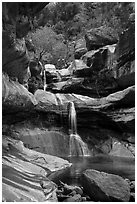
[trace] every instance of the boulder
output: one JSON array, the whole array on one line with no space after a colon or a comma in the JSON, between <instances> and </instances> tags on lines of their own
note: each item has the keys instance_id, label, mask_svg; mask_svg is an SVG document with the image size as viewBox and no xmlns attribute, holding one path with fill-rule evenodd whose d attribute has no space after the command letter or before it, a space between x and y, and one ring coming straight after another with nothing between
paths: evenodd
<instances>
[{"instance_id":1,"label":"boulder","mask_svg":"<svg viewBox=\"0 0 137 204\"><path fill-rule=\"evenodd\" d=\"M115 37L114 31L113 29L109 27L101 26L102 27L94 28L86 32L85 37L86 42L86 46L88 50L88 51L93 50L95 50L106 45L111 45L117 43L117 40L118 42L116 35Z\"/></svg>"},{"instance_id":2,"label":"boulder","mask_svg":"<svg viewBox=\"0 0 137 204\"><path fill-rule=\"evenodd\" d=\"M128 147L125 146L127 145L125 145L120 142L116 140L113 140L112 144L112 148L110 152L109 151L109 155L119 157L120 157L134 158L134 156L130 150L129 151Z\"/></svg>"},{"instance_id":3,"label":"boulder","mask_svg":"<svg viewBox=\"0 0 137 204\"><path fill-rule=\"evenodd\" d=\"M62 79L68 77L70 77L71 74L69 69L67 68L63 69L58 70L58 72L62 78Z\"/></svg>"},{"instance_id":4,"label":"boulder","mask_svg":"<svg viewBox=\"0 0 137 204\"><path fill-rule=\"evenodd\" d=\"M53 83L48 85L46 90L48 91L52 91L54 93L83 93L83 86L82 84L84 80L84 78L75 78L73 77L71 78L66 81L59 82L57 83Z\"/></svg>"},{"instance_id":5,"label":"boulder","mask_svg":"<svg viewBox=\"0 0 137 204\"><path fill-rule=\"evenodd\" d=\"M82 200L82 198L80 194L75 194L77 195L71 196L63 201L64 202L81 202Z\"/></svg>"},{"instance_id":6,"label":"boulder","mask_svg":"<svg viewBox=\"0 0 137 204\"><path fill-rule=\"evenodd\" d=\"M80 59L82 55L83 55L87 52L86 43L85 39L80 39L76 41L75 50L75 59Z\"/></svg>"},{"instance_id":7,"label":"boulder","mask_svg":"<svg viewBox=\"0 0 137 204\"><path fill-rule=\"evenodd\" d=\"M43 68L42 67L41 62L40 64L38 60L31 60L29 64L30 72L31 72L31 76L34 77L40 76L40 72L41 73Z\"/></svg>"},{"instance_id":8,"label":"boulder","mask_svg":"<svg viewBox=\"0 0 137 204\"><path fill-rule=\"evenodd\" d=\"M37 103L37 102L34 96L29 92L28 91L24 86L19 83L20 82L10 80L8 76L3 74L2 77L2 99L3 111L6 112L15 112L23 110L28 110L30 111Z\"/></svg>"},{"instance_id":9,"label":"boulder","mask_svg":"<svg viewBox=\"0 0 137 204\"><path fill-rule=\"evenodd\" d=\"M46 176L49 172L53 172L65 168L70 165L68 162L62 159L48 155L36 152L36 151L25 148L22 141L16 140L6 136L3 136L2 145L3 143L3 155L2 159L3 163L3 168L2 172L3 182L2 186L3 194L3 200L7 202L22 202L20 201L27 202L37 202L52 201L57 202L57 198L55 193L56 189L56 185L48 179L47 180Z\"/></svg>"},{"instance_id":10,"label":"boulder","mask_svg":"<svg viewBox=\"0 0 137 204\"><path fill-rule=\"evenodd\" d=\"M107 202L129 202L130 196L130 191L129 184L121 177L117 175L110 174L91 169L87 169L83 174L82 178L81 178L83 185L84 189L88 194L94 201Z\"/></svg>"},{"instance_id":11,"label":"boulder","mask_svg":"<svg viewBox=\"0 0 137 204\"><path fill-rule=\"evenodd\" d=\"M46 82L47 84L57 82L61 80L61 79L60 75L56 69L55 65L50 64L46 64L45 63L44 68L46 71Z\"/></svg>"},{"instance_id":12,"label":"boulder","mask_svg":"<svg viewBox=\"0 0 137 204\"><path fill-rule=\"evenodd\" d=\"M88 66L90 67L91 66L94 71L97 71L105 68L106 67L111 68L113 62L115 58L115 53L114 55L116 44L111 44L113 45L108 45L95 50L88 51L88 52L84 54L81 58L87 65Z\"/></svg>"},{"instance_id":13,"label":"boulder","mask_svg":"<svg viewBox=\"0 0 137 204\"><path fill-rule=\"evenodd\" d=\"M28 91L32 93L33 94L34 94L36 90L40 89L44 89L44 84L41 76L39 74L38 76L34 77L36 76L31 77L28 81Z\"/></svg>"},{"instance_id":14,"label":"boulder","mask_svg":"<svg viewBox=\"0 0 137 204\"><path fill-rule=\"evenodd\" d=\"M93 55L94 57L95 53L99 52L99 49L95 50L92 50L85 53L81 58L81 61L82 59L85 64L86 62L86 65L90 67L93 62L93 57L94 59Z\"/></svg>"},{"instance_id":15,"label":"boulder","mask_svg":"<svg viewBox=\"0 0 137 204\"><path fill-rule=\"evenodd\" d=\"M91 71L89 67L82 61L84 60L74 60L76 61L72 62L68 68L68 69L72 75L74 72L74 75L78 76L76 77L81 77L88 76L89 75Z\"/></svg>"}]
</instances>

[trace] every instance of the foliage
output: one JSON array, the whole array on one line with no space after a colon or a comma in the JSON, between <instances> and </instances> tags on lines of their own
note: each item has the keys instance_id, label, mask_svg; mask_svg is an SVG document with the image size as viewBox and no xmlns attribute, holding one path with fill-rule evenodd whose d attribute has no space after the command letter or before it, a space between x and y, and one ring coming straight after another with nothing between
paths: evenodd
<instances>
[{"instance_id":1,"label":"foliage","mask_svg":"<svg viewBox=\"0 0 137 204\"><path fill-rule=\"evenodd\" d=\"M134 12L134 3L132 2L79 2L52 2L47 5L42 11L39 17L35 17L33 21L34 26L39 29L34 32L31 37L37 49L37 56L44 50L47 56L47 61L55 64L59 64L57 60L64 59L67 63L69 60L69 56L72 55L70 47L71 42L75 41L81 38L85 35L86 30L88 30L92 28L96 28L102 26L112 28L112 33L117 36L125 29L128 24L128 19L131 13Z\"/></svg>"},{"instance_id":2,"label":"foliage","mask_svg":"<svg viewBox=\"0 0 137 204\"><path fill-rule=\"evenodd\" d=\"M58 59L63 58L65 57L66 51L66 46L63 42L63 38L61 35L57 35L52 29L46 26L38 29L34 32L29 33L27 37L30 39L31 38L34 45L36 49L35 57L39 59L44 61L44 63L51 63L51 62L56 65L58 60Z\"/></svg>"}]
</instances>

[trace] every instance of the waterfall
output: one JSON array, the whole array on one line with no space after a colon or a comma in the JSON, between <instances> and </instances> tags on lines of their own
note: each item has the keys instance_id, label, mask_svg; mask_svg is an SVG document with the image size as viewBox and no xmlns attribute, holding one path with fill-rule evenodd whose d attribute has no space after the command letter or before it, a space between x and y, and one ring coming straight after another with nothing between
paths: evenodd
<instances>
[{"instance_id":1,"label":"waterfall","mask_svg":"<svg viewBox=\"0 0 137 204\"><path fill-rule=\"evenodd\" d=\"M70 102L69 105L70 105L69 108L69 132L70 138L69 142L70 154L69 156L71 157L72 156L90 156L90 154L87 144L83 142L81 138L77 133L77 123L76 112L75 107L73 102Z\"/></svg>"},{"instance_id":2,"label":"waterfall","mask_svg":"<svg viewBox=\"0 0 137 204\"><path fill-rule=\"evenodd\" d=\"M44 91L46 91L47 84L46 83L46 70L44 70Z\"/></svg>"},{"instance_id":3,"label":"waterfall","mask_svg":"<svg viewBox=\"0 0 137 204\"><path fill-rule=\"evenodd\" d=\"M43 78L44 84L44 91L46 91L47 84L46 83L46 69L40 61L37 63L40 65L42 69L40 75L43 76L44 80Z\"/></svg>"}]
</instances>

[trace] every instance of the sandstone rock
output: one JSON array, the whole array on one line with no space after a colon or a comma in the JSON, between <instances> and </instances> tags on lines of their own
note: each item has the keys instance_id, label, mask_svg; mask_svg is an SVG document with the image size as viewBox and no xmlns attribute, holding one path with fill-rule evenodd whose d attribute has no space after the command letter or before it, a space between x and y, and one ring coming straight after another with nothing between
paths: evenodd
<instances>
[{"instance_id":1,"label":"sandstone rock","mask_svg":"<svg viewBox=\"0 0 137 204\"><path fill-rule=\"evenodd\" d=\"M87 51L87 48L77 48L75 51L75 59L80 59L82 55L83 56Z\"/></svg>"},{"instance_id":2,"label":"sandstone rock","mask_svg":"<svg viewBox=\"0 0 137 204\"><path fill-rule=\"evenodd\" d=\"M11 81L8 76L4 75L3 74L2 83L2 97L3 107L3 111L8 112L15 112L21 110L25 110L29 109L29 110L33 108L37 103L37 102L34 96L29 92L28 91L25 87L16 81Z\"/></svg>"},{"instance_id":3,"label":"sandstone rock","mask_svg":"<svg viewBox=\"0 0 137 204\"><path fill-rule=\"evenodd\" d=\"M82 195L83 194L83 190L78 186L74 186L65 184L66 183L61 182L61 184L64 190L64 194L68 194L73 192L71 191L74 191L78 194Z\"/></svg>"},{"instance_id":4,"label":"sandstone rock","mask_svg":"<svg viewBox=\"0 0 137 204\"><path fill-rule=\"evenodd\" d=\"M111 94L110 95L106 97L106 100L110 102L108 103L116 103L116 106L127 107L134 107L135 105L135 86L130 86L132 87L127 87L129 88L122 90L124 91L121 91Z\"/></svg>"},{"instance_id":5,"label":"sandstone rock","mask_svg":"<svg viewBox=\"0 0 137 204\"><path fill-rule=\"evenodd\" d=\"M69 69L67 68L68 69L64 69L58 70L58 72L62 78L66 77L65 78L69 76L71 75L69 74L71 74Z\"/></svg>"},{"instance_id":6,"label":"sandstone rock","mask_svg":"<svg viewBox=\"0 0 137 204\"><path fill-rule=\"evenodd\" d=\"M109 151L109 155L120 157L123 157L134 158L134 156L130 150L127 150L129 149L120 142L116 140L113 140L112 144L112 148L110 152Z\"/></svg>"},{"instance_id":7,"label":"sandstone rock","mask_svg":"<svg viewBox=\"0 0 137 204\"><path fill-rule=\"evenodd\" d=\"M45 64L44 67L46 71L46 82L47 84L57 82L61 80L61 78L57 70L56 69L55 65L49 64Z\"/></svg>"},{"instance_id":8,"label":"sandstone rock","mask_svg":"<svg viewBox=\"0 0 137 204\"><path fill-rule=\"evenodd\" d=\"M39 76L40 76L41 70L42 72L42 67L40 63L38 61L34 60L32 60L31 62L30 60L29 66L32 78L34 75L34 77Z\"/></svg>"},{"instance_id":9,"label":"sandstone rock","mask_svg":"<svg viewBox=\"0 0 137 204\"><path fill-rule=\"evenodd\" d=\"M77 194L64 200L64 202L81 202L82 200L81 195L79 194Z\"/></svg>"},{"instance_id":10,"label":"sandstone rock","mask_svg":"<svg viewBox=\"0 0 137 204\"><path fill-rule=\"evenodd\" d=\"M111 68L112 66L112 64L115 58L115 53L114 55L116 44L112 44L114 45L109 45L102 47L98 49L89 51L82 56L81 58L87 65L88 66L90 67L91 66L94 71L98 71L105 68L106 67Z\"/></svg>"},{"instance_id":11,"label":"sandstone rock","mask_svg":"<svg viewBox=\"0 0 137 204\"><path fill-rule=\"evenodd\" d=\"M130 197L130 193L129 184L121 177L116 175L104 173L105 172L100 172L96 170L88 169L90 170L86 170L83 174L82 181L84 189L90 196L94 201L107 202L117 201L122 202L128 202Z\"/></svg>"},{"instance_id":12,"label":"sandstone rock","mask_svg":"<svg viewBox=\"0 0 137 204\"><path fill-rule=\"evenodd\" d=\"M78 124L79 122L79 117L87 117L86 114L89 113L92 115L102 117L103 120L107 121L106 123L110 122L112 124L116 124L113 126L118 128L118 123L123 125L122 128L122 132L126 126L126 132L128 128L130 133L132 128L133 130L134 128L134 121L135 117L134 112L134 108L130 108L135 106L135 91L134 86L126 89L122 91L112 94L107 97L101 98L102 99L92 98L76 94L56 94L56 95L51 93L38 90L35 94L36 99L38 100L38 104L36 108L36 109L40 111L40 110L45 111L43 112L49 111L49 106L51 111L60 112L60 111L57 107L60 103L61 107L61 110L63 114L67 114L68 110L67 111L68 105L68 101L73 101L75 104L76 110L78 114ZM91 122L94 118L90 116ZM82 116L83 115L80 116L80 114L85 114ZM124 109L123 108L123 107L128 107ZM126 117L123 116L126 114ZM103 125L105 125L104 122Z\"/></svg>"},{"instance_id":13,"label":"sandstone rock","mask_svg":"<svg viewBox=\"0 0 137 204\"><path fill-rule=\"evenodd\" d=\"M85 34L86 46L89 52L91 50L97 49L106 45L111 45L117 43L117 39L114 34L114 30L113 32L112 28L111 28L102 26L98 28L94 28L90 30Z\"/></svg>"},{"instance_id":14,"label":"sandstone rock","mask_svg":"<svg viewBox=\"0 0 137 204\"><path fill-rule=\"evenodd\" d=\"M54 183L50 181L46 178L47 173L61 169L66 168L69 164L68 162L62 159L48 155L43 154L32 150L30 150L24 147L22 142L8 137L3 137L3 144L6 145L6 142L9 148L7 152L3 152L3 175L2 173L3 179L3 184L2 188L3 192L3 198L5 201L16 202L25 201L23 202L33 201L37 202L52 201L56 202L57 201L57 197L55 195L55 191L56 187ZM41 182L45 184L43 190L41 186L40 185Z\"/></svg>"},{"instance_id":15,"label":"sandstone rock","mask_svg":"<svg viewBox=\"0 0 137 204\"><path fill-rule=\"evenodd\" d=\"M84 80L84 78L73 78L75 77L71 78L66 81L55 83L49 84L47 87L47 91L52 91L54 93L76 93L80 92L79 93L83 91L84 90L81 90L83 86L82 85L82 84Z\"/></svg>"},{"instance_id":16,"label":"sandstone rock","mask_svg":"<svg viewBox=\"0 0 137 204\"><path fill-rule=\"evenodd\" d=\"M134 107L132 108L122 108L118 110L115 110L111 112L112 111L109 111L108 116L112 118L112 120L113 120L121 126L121 128L124 128L124 131L127 132L133 133L132 137L130 134L129 136L127 135L128 138L127 139L129 142L134 143L134 138L133 136L135 132L135 109Z\"/></svg>"},{"instance_id":17,"label":"sandstone rock","mask_svg":"<svg viewBox=\"0 0 137 204\"><path fill-rule=\"evenodd\" d=\"M121 33L119 41L116 47L116 51L115 53L117 62L115 68L115 77L118 83L121 88L125 88L127 87L135 84L135 24L134 22L130 22L127 28Z\"/></svg>"},{"instance_id":18,"label":"sandstone rock","mask_svg":"<svg viewBox=\"0 0 137 204\"><path fill-rule=\"evenodd\" d=\"M116 53L118 58L119 58L127 54L130 54L130 52L134 51L135 47L135 26L134 22L132 23L130 23L127 29L126 29L121 33L119 41L116 48Z\"/></svg>"},{"instance_id":19,"label":"sandstone rock","mask_svg":"<svg viewBox=\"0 0 137 204\"><path fill-rule=\"evenodd\" d=\"M69 152L69 136L65 133L63 133L59 127L55 127L55 121L53 125L54 125L54 128L50 127L51 125L48 125L48 123L50 124L52 119L53 120L57 120L56 118L54 119L54 114L53 116L52 114L50 119L50 116L46 115L46 117L47 127L43 127L46 126L46 122L42 124L42 120L41 122L39 118L39 122L37 122L37 125L32 122L27 120L22 123L13 125L4 133L7 134L9 133L12 138L20 139L24 144L24 146L30 149L33 149L39 152L56 156L63 157L68 156ZM49 130L48 128L49 126Z\"/></svg>"},{"instance_id":20,"label":"sandstone rock","mask_svg":"<svg viewBox=\"0 0 137 204\"><path fill-rule=\"evenodd\" d=\"M100 50L98 49L96 50L92 50L85 53L81 58L81 60L83 60L85 64L86 62L86 65L90 67L93 62L93 57L95 54L96 53Z\"/></svg>"},{"instance_id":21,"label":"sandstone rock","mask_svg":"<svg viewBox=\"0 0 137 204\"><path fill-rule=\"evenodd\" d=\"M34 94L36 90L40 89L44 90L44 84L41 76L37 75L39 76L34 77L36 76L31 77L28 81L28 91L32 93L33 94Z\"/></svg>"},{"instance_id":22,"label":"sandstone rock","mask_svg":"<svg viewBox=\"0 0 137 204\"><path fill-rule=\"evenodd\" d=\"M58 110L58 102L56 97L55 94L54 94L50 92L46 92L42 90L38 90L34 93L36 94L34 95L36 99L38 102L38 107L36 109L38 108L40 111L40 109L44 111L44 110L47 111L52 110L50 111L57 110Z\"/></svg>"},{"instance_id":23,"label":"sandstone rock","mask_svg":"<svg viewBox=\"0 0 137 204\"><path fill-rule=\"evenodd\" d=\"M77 114L77 120L78 130L80 130L81 135L84 140L89 140L91 145L94 146L98 144L100 145L101 137L104 142L110 137L119 137L126 141L129 136L127 135L123 135L124 132L131 133L134 135L135 123L134 124L135 116L134 112L135 98L135 86L126 89L122 91L112 94L107 97L101 98L93 98L76 94L55 94L41 90L36 90L34 97L36 104L33 104L32 109L27 105L25 99L25 106L17 108L19 103L14 104L12 101L12 105L6 102L7 99L9 102L8 96L10 95L5 95L5 89L3 89L3 108L4 113L8 113L8 117L4 114L3 119L4 123L8 121L10 123L20 121L22 117L22 113L27 115L28 113L33 114L29 111L34 110L33 118L36 118L36 122L39 116L37 114L41 115L45 114L46 119L47 123L45 123L46 127L57 124L62 124L61 121L66 125L66 132L67 134L68 118L68 105L70 101L75 103ZM38 127L38 129L35 129L35 125L31 127L27 134L21 127L22 131L22 138L24 138L26 145L29 140L30 148L38 148L36 143L40 144L43 140L43 136L41 135L47 134L47 139L41 144L44 144L42 152L44 151L45 143L49 143L49 146L46 144L47 151L52 152L52 149L50 149L50 143L51 144L54 144L55 150L54 154L59 153L57 149L56 142L55 143L53 141L55 137L59 138L59 137L63 138L63 134L55 134L53 129L53 132L49 132ZM21 100L24 101L24 95L22 96L23 92L19 92L21 85L17 83L12 92L12 97L16 99L16 91L20 93ZM38 134L37 138L41 139L37 142L37 139L33 145L31 134ZM63 149L66 143L63 139L61 140L65 142L62 146ZM24 88L27 91L25 97L28 97L28 91ZM15 119L13 119L12 114L14 112ZM30 135L28 141L26 135ZM23 110L27 110L27 112L21 111ZM13 86L9 85L10 89ZM18 114L15 114L18 109ZM4 97L6 98L4 103ZM85 129L88 131L85 133ZM29 107L28 109L25 107ZM24 125L24 129L26 128ZM115 134L113 133L115 130ZM31 96L30 99L31 102Z\"/></svg>"},{"instance_id":24,"label":"sandstone rock","mask_svg":"<svg viewBox=\"0 0 137 204\"><path fill-rule=\"evenodd\" d=\"M86 44L85 39L78 39L80 40L76 41L75 50L75 59L80 59L81 56L87 52Z\"/></svg>"},{"instance_id":25,"label":"sandstone rock","mask_svg":"<svg viewBox=\"0 0 137 204\"><path fill-rule=\"evenodd\" d=\"M33 16L39 13L42 8L43 10L44 6L48 3L41 3L43 4L35 3L28 3L24 4L23 2L17 2L13 4L12 2L6 2L1 6L3 7L2 14L3 29L2 40L2 68L3 72L5 72L11 77L17 78L20 83L22 84L26 84L28 80L29 76L28 75L28 70L29 58L28 53L26 47L25 40L24 38L27 34L32 26L30 22L19 20L19 15L21 17L20 18L26 16ZM30 11L31 8L31 13Z\"/></svg>"},{"instance_id":26,"label":"sandstone rock","mask_svg":"<svg viewBox=\"0 0 137 204\"><path fill-rule=\"evenodd\" d=\"M69 65L68 69L72 75L74 73L77 77L81 77L88 76L91 71L89 67L82 61L84 60L75 60L75 62L72 62L70 66Z\"/></svg>"},{"instance_id":27,"label":"sandstone rock","mask_svg":"<svg viewBox=\"0 0 137 204\"><path fill-rule=\"evenodd\" d=\"M27 53L25 42L25 40L23 39L17 39L15 40L8 32L4 31L3 32L3 37L2 42L3 40L2 47L2 68L3 72L7 73L10 77L16 77L21 84L23 84L27 82L29 77L27 68L28 70L29 59Z\"/></svg>"},{"instance_id":28,"label":"sandstone rock","mask_svg":"<svg viewBox=\"0 0 137 204\"><path fill-rule=\"evenodd\" d=\"M57 70L56 69L55 65L51 64L46 64L45 63L44 68L47 72L53 71Z\"/></svg>"}]
</instances>

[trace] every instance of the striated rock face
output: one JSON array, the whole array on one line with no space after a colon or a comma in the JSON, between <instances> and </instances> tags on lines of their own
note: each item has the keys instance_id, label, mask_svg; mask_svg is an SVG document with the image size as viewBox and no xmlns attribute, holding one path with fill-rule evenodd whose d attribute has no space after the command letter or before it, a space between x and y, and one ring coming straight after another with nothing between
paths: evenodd
<instances>
[{"instance_id":1,"label":"striated rock face","mask_svg":"<svg viewBox=\"0 0 137 204\"><path fill-rule=\"evenodd\" d=\"M88 50L89 52L89 50L93 50L97 49L106 45L109 45L117 43L117 39L114 35L114 30L113 32L112 28L111 28L102 26L98 28L94 28L90 30L85 34L86 46Z\"/></svg>"},{"instance_id":2,"label":"striated rock face","mask_svg":"<svg viewBox=\"0 0 137 204\"><path fill-rule=\"evenodd\" d=\"M135 122L135 114L134 110L135 100L135 92L134 87L129 87L129 88L100 99L74 94L54 94L47 92L42 91L39 90L35 92L35 96L38 100L38 104L36 107L37 111L57 113L59 114L61 113L63 118L64 124L68 122L68 104L70 100L75 103L77 114L77 120L78 132L83 139L85 141L93 147L97 146L99 149L105 153L109 153L112 147L112 140L108 141L110 144L110 148L106 149L102 149L103 142L114 137L120 140L127 140L127 142L130 137L134 138ZM121 151L121 156L126 156L122 153ZM129 151L129 155L132 156L132 155Z\"/></svg>"},{"instance_id":3,"label":"striated rock face","mask_svg":"<svg viewBox=\"0 0 137 204\"><path fill-rule=\"evenodd\" d=\"M33 3L25 2L3 2L2 7L2 21L3 25L2 38L2 71L6 73L11 77L13 78L17 78L20 83L24 85L27 85L28 79L30 77L28 68L29 62L29 58L24 38L31 29L31 27L30 22L23 21L22 19L25 19L26 16L33 16L39 13L44 7L48 3L37 3L31 2Z\"/></svg>"},{"instance_id":4,"label":"striated rock face","mask_svg":"<svg viewBox=\"0 0 137 204\"><path fill-rule=\"evenodd\" d=\"M94 143L91 136L95 137L96 145L99 141L102 133L106 139L104 132L112 130L116 131L115 135L122 133L119 137L125 139L131 136L127 134L123 135L124 132L134 134L135 120L134 105L135 107L135 87L130 87L124 90L99 99L100 98L92 98L85 96L74 94L55 94L41 90L37 90L34 96L31 94L23 87L17 83L12 82L8 82L8 91L3 89L3 113L4 111L3 120L5 123L12 117L7 113L16 113L15 121L21 120L23 113L24 117L29 115L29 118L32 114L36 118L38 113L53 114L49 120L50 123L54 125L54 121L58 121L62 127L61 120L61 116L64 123L67 127L68 119L68 105L70 101L74 103L76 108L78 121L78 130L82 135L83 138L89 138L92 142L93 145ZM85 128L88 129L88 136L84 130ZM46 134L40 130L41 134ZM22 110L26 110L26 112L22 112ZM8 118L7 119L6 114L8 114ZM111 132L112 138L114 136ZM49 115L45 115L46 118ZM30 136L32 131L30 130ZM22 93L19 92L22 90ZM105 135L109 135L108 133ZM21 94L24 93L24 95Z\"/></svg>"},{"instance_id":5,"label":"striated rock face","mask_svg":"<svg viewBox=\"0 0 137 204\"><path fill-rule=\"evenodd\" d=\"M29 59L26 48L25 41L24 39L15 39L10 36L8 32L4 31L3 30L2 37L2 66L3 72L7 73L10 77L14 77L18 79L18 81L22 84L26 84L28 80L29 77L28 70Z\"/></svg>"},{"instance_id":6,"label":"striated rock face","mask_svg":"<svg viewBox=\"0 0 137 204\"><path fill-rule=\"evenodd\" d=\"M39 121L38 119L33 117L33 120L26 120L9 126L7 133L8 135L8 131L10 132L10 136L13 138L19 139L24 142L24 146L42 153L48 154L61 157L67 157L69 154L69 135L61 130L63 129L59 127L58 128L55 122L56 118L52 115L45 115L46 117L47 124L46 124L42 121L40 117L39 116ZM48 120L50 124L52 119L54 123L54 127L52 127L49 123L49 127L48 124ZM32 121L34 120L38 120L37 125ZM58 119L60 120L59 116Z\"/></svg>"},{"instance_id":7,"label":"striated rock face","mask_svg":"<svg viewBox=\"0 0 137 204\"><path fill-rule=\"evenodd\" d=\"M48 85L46 90L48 91L52 91L54 93L74 93L79 94L77 93L81 94L80 93L82 94L85 91L85 92L88 91L85 87L85 89L84 91L83 81L84 83L84 78L76 78L72 77L74 78L70 78L66 81L59 82L57 83L53 83Z\"/></svg>"},{"instance_id":8,"label":"striated rock face","mask_svg":"<svg viewBox=\"0 0 137 204\"><path fill-rule=\"evenodd\" d=\"M56 69L55 65L49 64L45 64L44 67L45 67L46 75L46 83L48 84L54 82L52 83L57 82L61 80L61 76L60 75Z\"/></svg>"},{"instance_id":9,"label":"striated rock face","mask_svg":"<svg viewBox=\"0 0 137 204\"><path fill-rule=\"evenodd\" d=\"M10 80L9 77L3 74L2 77L2 94L3 108L3 112L13 112L29 110L30 111L37 103L37 102L34 96L29 92L28 91L24 86L19 83L20 82Z\"/></svg>"},{"instance_id":10,"label":"striated rock face","mask_svg":"<svg viewBox=\"0 0 137 204\"><path fill-rule=\"evenodd\" d=\"M84 172L82 182L83 180L83 186L86 191L90 196L93 200L103 202L124 202L128 202L130 197L130 188L128 183L121 177L116 175L104 173L105 172L100 172L96 170L89 169Z\"/></svg>"},{"instance_id":11,"label":"striated rock face","mask_svg":"<svg viewBox=\"0 0 137 204\"><path fill-rule=\"evenodd\" d=\"M7 136L3 136L2 145L3 143L3 153L2 157L3 165L2 173L3 179L3 201L10 202L22 202L20 201L27 202L37 202L52 201L57 202L56 191L56 185L52 182L46 178L46 175L51 172L57 171L70 166L68 162L62 159L48 155L36 152L36 151L25 148L22 142L23 141L15 140ZM44 181L44 186L42 185Z\"/></svg>"},{"instance_id":12,"label":"striated rock face","mask_svg":"<svg viewBox=\"0 0 137 204\"><path fill-rule=\"evenodd\" d=\"M116 48L116 52L115 53L117 62L114 71L115 69L115 77L119 86L122 88L126 88L127 87L135 84L135 21L130 21L129 25L128 25L127 29L124 30L120 36L120 38Z\"/></svg>"}]
</instances>

